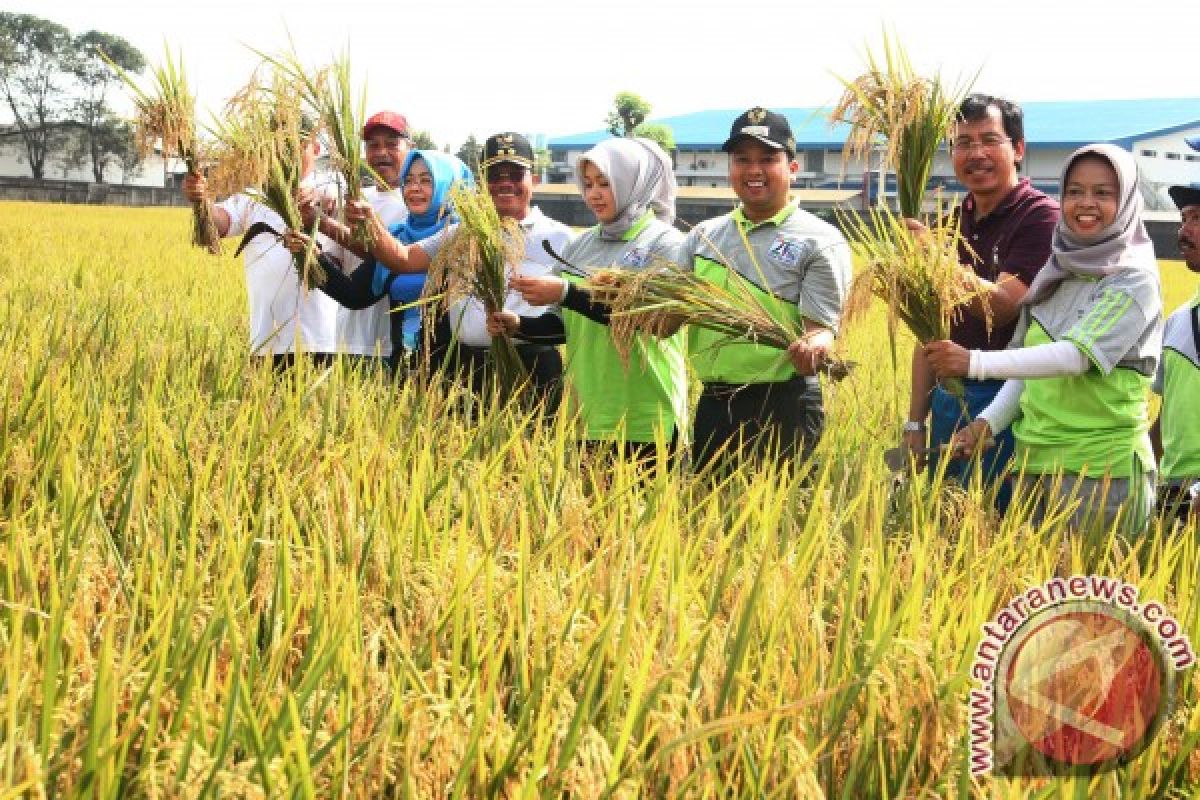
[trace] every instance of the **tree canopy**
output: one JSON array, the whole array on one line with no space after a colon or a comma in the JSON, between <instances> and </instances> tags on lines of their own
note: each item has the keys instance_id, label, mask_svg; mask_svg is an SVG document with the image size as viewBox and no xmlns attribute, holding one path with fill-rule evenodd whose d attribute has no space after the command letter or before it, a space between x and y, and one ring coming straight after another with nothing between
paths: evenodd
<instances>
[{"instance_id":1,"label":"tree canopy","mask_svg":"<svg viewBox=\"0 0 1200 800\"><path fill-rule=\"evenodd\" d=\"M607 130L615 136L633 136L636 128L641 125L649 114L652 108L649 102L636 93L625 91L617 93L614 99L614 108L606 117Z\"/></svg>"},{"instance_id":2,"label":"tree canopy","mask_svg":"<svg viewBox=\"0 0 1200 800\"><path fill-rule=\"evenodd\" d=\"M119 79L114 69L99 56L101 51L127 72L138 73L145 67L145 58L137 48L119 36L93 30L75 36L63 25L34 15L0 12L0 97L13 117L15 131L34 179L44 178L48 154L56 148L67 154L67 163L90 163L94 179L101 183L106 164L128 164L131 151L131 127L117 119L109 105L110 91ZM64 133L72 129L80 132L68 148Z\"/></svg>"}]
</instances>

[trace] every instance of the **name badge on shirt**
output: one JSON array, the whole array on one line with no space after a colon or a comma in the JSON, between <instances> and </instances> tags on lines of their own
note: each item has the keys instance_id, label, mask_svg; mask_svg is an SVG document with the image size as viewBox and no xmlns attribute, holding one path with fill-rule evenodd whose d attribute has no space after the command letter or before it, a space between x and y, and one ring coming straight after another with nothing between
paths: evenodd
<instances>
[{"instance_id":1,"label":"name badge on shirt","mask_svg":"<svg viewBox=\"0 0 1200 800\"><path fill-rule=\"evenodd\" d=\"M802 240L780 234L775 239L768 250L767 256L770 261L786 267L797 267L808 249L808 243Z\"/></svg>"},{"instance_id":2,"label":"name badge on shirt","mask_svg":"<svg viewBox=\"0 0 1200 800\"><path fill-rule=\"evenodd\" d=\"M624 253L619 262L619 266L627 268L640 268L646 265L649 259L650 254L645 248L635 247Z\"/></svg>"}]
</instances>

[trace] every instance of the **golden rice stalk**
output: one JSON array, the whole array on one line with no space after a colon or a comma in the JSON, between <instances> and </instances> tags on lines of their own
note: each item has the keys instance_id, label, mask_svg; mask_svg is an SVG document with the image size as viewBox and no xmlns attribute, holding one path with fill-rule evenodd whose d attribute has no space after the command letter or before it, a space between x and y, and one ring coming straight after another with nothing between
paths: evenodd
<instances>
[{"instance_id":1,"label":"golden rice stalk","mask_svg":"<svg viewBox=\"0 0 1200 800\"><path fill-rule=\"evenodd\" d=\"M345 202L362 199L363 176L369 169L365 162L361 144L361 132L365 119L365 85L357 93L354 89L349 58L345 54L328 66L314 71L306 69L297 56L293 53L278 57L261 54L265 61L284 73L299 90L306 105L319 120L326 139L330 146L330 162L339 175L345 191ZM353 234L365 247L369 245L366 223L357 223Z\"/></svg>"},{"instance_id":2,"label":"golden rice stalk","mask_svg":"<svg viewBox=\"0 0 1200 800\"><path fill-rule=\"evenodd\" d=\"M212 183L217 193L242 191L279 215L288 229L305 230L296 198L304 173L305 153L317 131L305 115L302 90L284 71L273 69L265 80L259 71L247 85L230 99L222 119L216 121L214 133L219 143ZM294 254L293 261L303 283L310 287L324 284L326 277L311 248L306 252ZM270 231L275 235L281 235L283 231Z\"/></svg>"},{"instance_id":3,"label":"golden rice stalk","mask_svg":"<svg viewBox=\"0 0 1200 800\"><path fill-rule=\"evenodd\" d=\"M519 264L524 255L524 238L517 221L499 215L486 188L473 188L457 182L450 190L450 200L459 218L455 232L440 250L429 270L428 285L442 292L439 304L442 313L454 302L467 297L476 297L489 313L503 309L510 275L509 264ZM502 398L510 399L527 380L526 371L510 337L492 337L490 356L494 373Z\"/></svg>"},{"instance_id":4,"label":"golden rice stalk","mask_svg":"<svg viewBox=\"0 0 1200 800\"><path fill-rule=\"evenodd\" d=\"M845 147L847 159L861 159L866 163L875 147L882 145L884 164L896 174L900 210L905 217L916 218L919 214L935 156L942 144L947 141L962 100L969 90L969 83L954 89L946 89L939 76L929 79L917 74L903 47L885 34L883 40L883 58L881 62L868 50L866 72L853 80L840 78L845 88L842 98L831 113L831 121L850 125Z\"/></svg>"},{"instance_id":5,"label":"golden rice stalk","mask_svg":"<svg viewBox=\"0 0 1200 800\"><path fill-rule=\"evenodd\" d=\"M847 324L864 314L875 296L887 305L893 364L897 361L895 346L898 321L903 322L921 344L949 338L952 322L964 305L977 298L986 299L977 286L964 280L959 261L959 249L962 239L951 214L932 219L926 232L917 234L910 230L902 217L885 208L875 208L864 215L844 214L842 220L861 269L854 278L843 317ZM962 382L958 379L945 379L942 385L951 393L962 397Z\"/></svg>"},{"instance_id":6,"label":"golden rice stalk","mask_svg":"<svg viewBox=\"0 0 1200 800\"><path fill-rule=\"evenodd\" d=\"M591 270L587 285L594 301L611 307L610 328L615 348L623 359L628 359L635 337L641 332L660 335L674 328L681 322L722 334L729 341L750 342L782 350L808 335L803 322L792 322L784 311L782 301L775 303L760 298L747 280L730 268L728 282L723 287L669 261L658 259L642 269L603 268ZM842 377L850 371L847 363L835 359L826 367L832 377Z\"/></svg>"},{"instance_id":7,"label":"golden rice stalk","mask_svg":"<svg viewBox=\"0 0 1200 800\"><path fill-rule=\"evenodd\" d=\"M201 164L195 120L195 100L187 81L181 56L177 62L165 48L163 65L151 67L152 82L148 88L143 89L128 72L111 60L103 51L98 49L97 54L110 65L132 92L135 109L135 133L137 149L144 156L159 150L163 159L177 158L184 161L189 172L199 175ZM208 203L193 203L192 243L218 256L222 251L219 234Z\"/></svg>"},{"instance_id":8,"label":"golden rice stalk","mask_svg":"<svg viewBox=\"0 0 1200 800\"><path fill-rule=\"evenodd\" d=\"M969 84L948 90L938 76L931 79L918 75L902 46L884 34L882 61L867 51L867 72L852 81L841 79L846 89L830 119L850 125L845 146L847 157L868 160L871 152L882 144L884 165L896 174L900 217L883 208L871 211L866 219L851 215L845 217L852 244L866 267L856 279L850 302L851 311L860 311L873 295L884 300L889 309L889 323L894 334L896 320L902 320L922 343L949 337L951 317L957 306L980 293L963 283L958 263L958 230L944 219L929 221L929 236L918 236L909 231L903 218L919 218L935 156L951 132L963 97L969 90ZM962 381L953 378L943 382L949 392L962 396ZM894 335L892 341L893 364L896 360Z\"/></svg>"}]
</instances>

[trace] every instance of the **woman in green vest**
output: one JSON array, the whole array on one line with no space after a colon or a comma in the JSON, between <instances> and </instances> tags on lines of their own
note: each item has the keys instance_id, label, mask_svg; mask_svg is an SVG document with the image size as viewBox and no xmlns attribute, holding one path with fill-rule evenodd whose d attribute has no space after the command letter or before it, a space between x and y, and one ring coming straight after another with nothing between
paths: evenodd
<instances>
[{"instance_id":1,"label":"woman in green vest","mask_svg":"<svg viewBox=\"0 0 1200 800\"><path fill-rule=\"evenodd\" d=\"M583 440L613 447L629 458L652 459L665 446L668 457L679 445L680 432L685 429L687 379L683 335L661 338L638 332L627 360L620 356L608 325L608 308L594 303L578 277L516 277L510 283L532 305L562 304L562 318L550 313L535 317L518 317L514 312L497 312L489 322L491 331L518 335L527 341L566 342L566 381L573 393L580 416ZM571 240L561 253L565 261L584 269L611 267L640 270L657 260L672 260L684 236L672 226L676 188L670 157L653 141L639 138L614 138L600 143L579 158L575 174L583 199L598 223Z\"/></svg>"},{"instance_id":2,"label":"woman in green vest","mask_svg":"<svg viewBox=\"0 0 1200 800\"><path fill-rule=\"evenodd\" d=\"M1003 378L1007 381L993 402L950 443L965 455L1011 424L1017 441L1013 468L1020 471L1014 497L1030 497L1035 524L1049 514L1070 509L1069 528L1118 524L1126 533L1144 530L1154 504L1155 461L1150 442L1147 391L1162 351L1162 303L1156 256L1142 221L1143 202L1138 185L1137 165L1130 153L1110 144L1081 147L1068 160L1062 176L1062 214L1053 238L1051 258L1032 283L1024 299L1016 333L1007 351L968 351L949 341L929 343L924 352L938 377Z\"/></svg>"}]
</instances>

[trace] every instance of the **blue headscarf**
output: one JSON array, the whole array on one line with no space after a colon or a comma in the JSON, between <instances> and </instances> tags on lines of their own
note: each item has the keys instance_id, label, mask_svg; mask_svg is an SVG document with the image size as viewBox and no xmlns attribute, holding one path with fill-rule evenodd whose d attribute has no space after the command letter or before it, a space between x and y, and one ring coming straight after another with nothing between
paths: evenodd
<instances>
[{"instance_id":1,"label":"blue headscarf","mask_svg":"<svg viewBox=\"0 0 1200 800\"><path fill-rule=\"evenodd\" d=\"M457 157L435 150L411 150L407 155L400 173L401 185L407 177L416 159L423 161L429 170L433 181L432 194L428 210L418 214L410 213L405 221L389 227L389 232L400 242L407 245L429 238L457 220L449 201L449 189L458 181L470 186L475 184L470 169ZM386 292L393 306L405 305L417 301L423 290L427 274L422 272L395 274L377 263L372 281L372 290L381 296ZM420 315L414 308L398 312L403 315L404 346L408 349L414 348L420 327Z\"/></svg>"}]
</instances>

